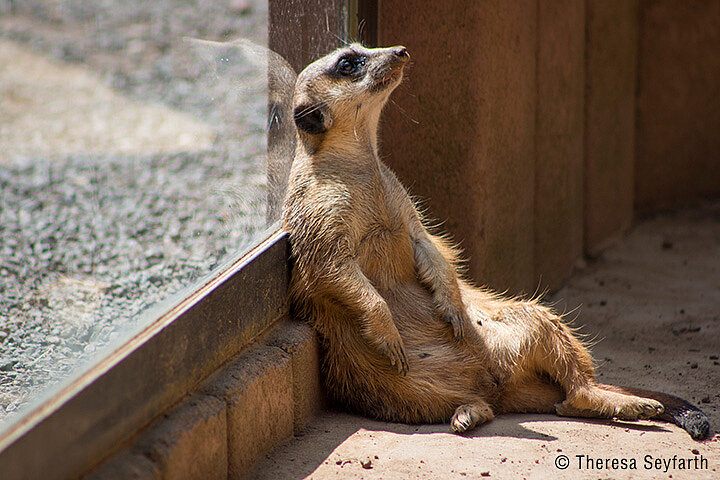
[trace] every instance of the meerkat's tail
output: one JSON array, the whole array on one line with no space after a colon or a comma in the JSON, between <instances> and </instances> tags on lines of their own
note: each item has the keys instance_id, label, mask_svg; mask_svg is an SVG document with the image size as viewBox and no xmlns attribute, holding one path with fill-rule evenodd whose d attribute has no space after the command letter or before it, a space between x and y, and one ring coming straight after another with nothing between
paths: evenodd
<instances>
[{"instance_id":1,"label":"meerkat's tail","mask_svg":"<svg viewBox=\"0 0 720 480\"><path fill-rule=\"evenodd\" d=\"M698 440L706 439L710 434L710 423L708 417L697 407L682 398L672 395L660 392L631 387L623 387L601 384L601 388L618 393L623 393L656 400L663 404L664 408L664 412L656 418L679 426L688 432L693 439Z\"/></svg>"}]
</instances>

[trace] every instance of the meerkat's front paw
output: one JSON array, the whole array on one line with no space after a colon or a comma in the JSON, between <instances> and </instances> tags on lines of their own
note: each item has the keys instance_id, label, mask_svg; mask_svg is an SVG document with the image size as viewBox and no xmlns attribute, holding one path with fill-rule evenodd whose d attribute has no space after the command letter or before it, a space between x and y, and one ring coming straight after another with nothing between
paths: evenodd
<instances>
[{"instance_id":1,"label":"meerkat's front paw","mask_svg":"<svg viewBox=\"0 0 720 480\"><path fill-rule=\"evenodd\" d=\"M448 317L446 317L447 321L452 325L453 329L453 337L455 341L461 341L464 337L464 324L467 318L463 312L458 312L457 314L451 315Z\"/></svg>"},{"instance_id":2,"label":"meerkat's front paw","mask_svg":"<svg viewBox=\"0 0 720 480\"><path fill-rule=\"evenodd\" d=\"M453 337L455 341L459 341L464 338L464 331L465 325L468 319L464 306L461 301L462 308L456 308L455 306L448 304L442 305L437 307L436 310L442 318L452 326L453 330Z\"/></svg>"},{"instance_id":3,"label":"meerkat's front paw","mask_svg":"<svg viewBox=\"0 0 720 480\"><path fill-rule=\"evenodd\" d=\"M379 348L390 361L390 369L397 370L399 375L404 376L407 374L409 368L402 340L398 334L396 339L389 341L383 341L379 343Z\"/></svg>"},{"instance_id":4,"label":"meerkat's front paw","mask_svg":"<svg viewBox=\"0 0 720 480\"><path fill-rule=\"evenodd\" d=\"M363 335L369 343L376 346L390 361L390 365L392 369L396 369L400 375L406 375L408 370L408 365L403 342L398 330L394 323L389 309L385 304L384 308L373 310L363 317L361 321L364 326Z\"/></svg>"}]
</instances>

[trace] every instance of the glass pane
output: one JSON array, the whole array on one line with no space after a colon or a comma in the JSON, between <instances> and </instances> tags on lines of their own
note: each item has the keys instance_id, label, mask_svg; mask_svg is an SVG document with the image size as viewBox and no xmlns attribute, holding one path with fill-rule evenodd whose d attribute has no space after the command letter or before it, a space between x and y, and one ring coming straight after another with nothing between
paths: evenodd
<instances>
[{"instance_id":1,"label":"glass pane","mask_svg":"<svg viewBox=\"0 0 720 480\"><path fill-rule=\"evenodd\" d=\"M266 172L267 116L267 2L259 0L96 0L0 0L0 430L21 418L21 414L133 335L202 283L203 278L263 238L269 227ZM252 41L219 44L195 39L225 42L240 38Z\"/></svg>"}]
</instances>

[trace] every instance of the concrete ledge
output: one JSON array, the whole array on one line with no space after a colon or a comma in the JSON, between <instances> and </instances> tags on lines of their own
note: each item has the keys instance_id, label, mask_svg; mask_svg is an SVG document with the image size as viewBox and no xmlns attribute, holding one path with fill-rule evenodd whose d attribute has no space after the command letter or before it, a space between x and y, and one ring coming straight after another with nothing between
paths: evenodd
<instances>
[{"instance_id":1,"label":"concrete ledge","mask_svg":"<svg viewBox=\"0 0 720 480\"><path fill-rule=\"evenodd\" d=\"M202 392L222 398L227 404L228 420L228 478L233 479L241 478L254 461L293 434L293 418L294 414L292 388L292 368L291 357L278 347L263 345L251 348L211 378L210 378Z\"/></svg>"},{"instance_id":2,"label":"concrete ledge","mask_svg":"<svg viewBox=\"0 0 720 480\"><path fill-rule=\"evenodd\" d=\"M86 476L84 480L160 480L163 478L161 473L156 464L144 455L126 450L117 454Z\"/></svg>"},{"instance_id":3,"label":"concrete ledge","mask_svg":"<svg viewBox=\"0 0 720 480\"><path fill-rule=\"evenodd\" d=\"M133 450L144 455L153 461L161 473L162 478L173 479L227 479L228 452L226 410L226 405L220 400L211 396L191 395L170 411L155 421L153 425L136 440Z\"/></svg>"},{"instance_id":4,"label":"concrete ledge","mask_svg":"<svg viewBox=\"0 0 720 480\"><path fill-rule=\"evenodd\" d=\"M294 434L299 434L312 418L317 414L324 404L324 397L321 392L320 379L320 371L319 348L317 336L309 325L295 321L285 320L269 336L267 343L279 348L291 356L294 414Z\"/></svg>"},{"instance_id":5,"label":"concrete ledge","mask_svg":"<svg viewBox=\"0 0 720 480\"><path fill-rule=\"evenodd\" d=\"M94 471L86 478L94 480L119 480L134 479L139 480L182 479L227 479L227 436L226 407L224 402L211 396L191 395L159 418L147 429L135 439L131 447L117 454Z\"/></svg>"},{"instance_id":6,"label":"concrete ledge","mask_svg":"<svg viewBox=\"0 0 720 480\"><path fill-rule=\"evenodd\" d=\"M305 427L324 404L320 386L318 341L311 328L303 323L282 318L272 329L234 359L209 377L189 396L156 420L130 443L129 447L109 459L85 478L96 480L105 479L125 479L154 480L242 478L256 461Z\"/></svg>"}]
</instances>

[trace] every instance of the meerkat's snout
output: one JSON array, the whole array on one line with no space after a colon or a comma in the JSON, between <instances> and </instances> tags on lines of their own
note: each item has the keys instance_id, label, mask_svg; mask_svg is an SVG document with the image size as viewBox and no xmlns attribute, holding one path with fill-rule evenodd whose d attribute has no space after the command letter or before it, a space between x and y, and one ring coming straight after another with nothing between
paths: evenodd
<instances>
[{"instance_id":1,"label":"meerkat's snout","mask_svg":"<svg viewBox=\"0 0 720 480\"><path fill-rule=\"evenodd\" d=\"M410 57L405 46L397 46L386 49L380 49L378 66L375 69L373 76L376 82L375 90L379 90L393 83L401 77L402 72Z\"/></svg>"},{"instance_id":2,"label":"meerkat's snout","mask_svg":"<svg viewBox=\"0 0 720 480\"><path fill-rule=\"evenodd\" d=\"M396 57L408 59L409 57L406 47L402 46L398 46L393 48L393 53Z\"/></svg>"}]
</instances>

